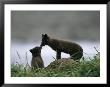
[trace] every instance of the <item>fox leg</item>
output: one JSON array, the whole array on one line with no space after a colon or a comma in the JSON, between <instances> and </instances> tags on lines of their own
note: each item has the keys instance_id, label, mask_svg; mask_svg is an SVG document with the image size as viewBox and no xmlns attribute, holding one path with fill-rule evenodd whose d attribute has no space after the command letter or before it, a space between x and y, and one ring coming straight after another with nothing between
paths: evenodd
<instances>
[{"instance_id":1,"label":"fox leg","mask_svg":"<svg viewBox=\"0 0 110 87\"><path fill-rule=\"evenodd\" d=\"M57 60L60 59L61 59L61 52L59 51L57 51L57 55L56 56Z\"/></svg>"},{"instance_id":2,"label":"fox leg","mask_svg":"<svg viewBox=\"0 0 110 87\"><path fill-rule=\"evenodd\" d=\"M82 52L78 51L79 52L76 52L72 54L70 54L70 57L75 60L80 60L82 56Z\"/></svg>"}]
</instances>

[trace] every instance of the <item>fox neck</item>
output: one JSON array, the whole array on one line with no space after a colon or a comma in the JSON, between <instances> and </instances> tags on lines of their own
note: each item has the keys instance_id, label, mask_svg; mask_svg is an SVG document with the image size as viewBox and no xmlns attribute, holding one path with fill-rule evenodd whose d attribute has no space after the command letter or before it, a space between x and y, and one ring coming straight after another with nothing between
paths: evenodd
<instances>
[{"instance_id":1,"label":"fox neck","mask_svg":"<svg viewBox=\"0 0 110 87\"><path fill-rule=\"evenodd\" d=\"M47 45L48 45L54 50L56 50L58 45L57 43L56 45L56 41L54 39L50 39Z\"/></svg>"},{"instance_id":2,"label":"fox neck","mask_svg":"<svg viewBox=\"0 0 110 87\"><path fill-rule=\"evenodd\" d=\"M33 57L41 56L40 52L39 54L32 54Z\"/></svg>"}]
</instances>

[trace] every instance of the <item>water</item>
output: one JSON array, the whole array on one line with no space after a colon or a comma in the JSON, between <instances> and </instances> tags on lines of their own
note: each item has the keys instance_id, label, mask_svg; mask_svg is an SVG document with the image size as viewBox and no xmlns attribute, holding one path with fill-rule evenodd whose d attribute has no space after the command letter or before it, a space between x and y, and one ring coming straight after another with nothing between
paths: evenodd
<instances>
[{"instance_id":1,"label":"water","mask_svg":"<svg viewBox=\"0 0 110 87\"><path fill-rule=\"evenodd\" d=\"M32 55L29 50L36 46L38 46L41 44L39 43L26 43L28 44L24 43L14 42L11 44L11 64L20 63L18 64L23 64L25 65L28 61L29 66L30 65L32 57ZM78 41L80 42L76 42L81 45L84 51L83 56L84 54L84 58L85 56L87 60L88 58L93 56L97 53L95 49L93 48L96 47L98 51L99 49L100 51L100 43L98 42L81 41ZM46 46L43 47L41 51L41 55L43 59L45 67L53 61L56 60L53 58L56 58L56 52L50 48L50 47L46 45ZM70 57L69 54L68 54L62 52L61 56L62 58L66 58Z\"/></svg>"}]
</instances>

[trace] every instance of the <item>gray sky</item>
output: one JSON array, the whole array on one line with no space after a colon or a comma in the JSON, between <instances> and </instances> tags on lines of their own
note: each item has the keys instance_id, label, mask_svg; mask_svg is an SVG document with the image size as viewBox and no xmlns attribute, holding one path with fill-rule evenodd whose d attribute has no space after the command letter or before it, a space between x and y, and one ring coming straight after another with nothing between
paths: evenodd
<instances>
[{"instance_id":1,"label":"gray sky","mask_svg":"<svg viewBox=\"0 0 110 87\"><path fill-rule=\"evenodd\" d=\"M42 33L46 33L50 35L51 37L64 39L75 40L73 39L82 40L99 40L100 38L100 12L98 11L12 11L11 14L11 38L14 42L14 40L18 40L22 42L33 41L35 41L36 42L41 40L41 35Z\"/></svg>"}]
</instances>

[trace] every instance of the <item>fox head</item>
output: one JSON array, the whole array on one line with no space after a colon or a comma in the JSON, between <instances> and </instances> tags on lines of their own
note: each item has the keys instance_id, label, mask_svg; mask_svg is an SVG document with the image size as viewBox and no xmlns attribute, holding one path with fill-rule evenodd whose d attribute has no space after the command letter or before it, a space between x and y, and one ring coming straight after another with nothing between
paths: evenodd
<instances>
[{"instance_id":1,"label":"fox head","mask_svg":"<svg viewBox=\"0 0 110 87\"><path fill-rule=\"evenodd\" d=\"M49 40L49 36L46 34L42 34L42 41L40 46L42 47L43 46L47 45Z\"/></svg>"},{"instance_id":2,"label":"fox head","mask_svg":"<svg viewBox=\"0 0 110 87\"><path fill-rule=\"evenodd\" d=\"M35 47L29 50L32 54L34 57L40 54L41 54L41 47Z\"/></svg>"}]
</instances>

